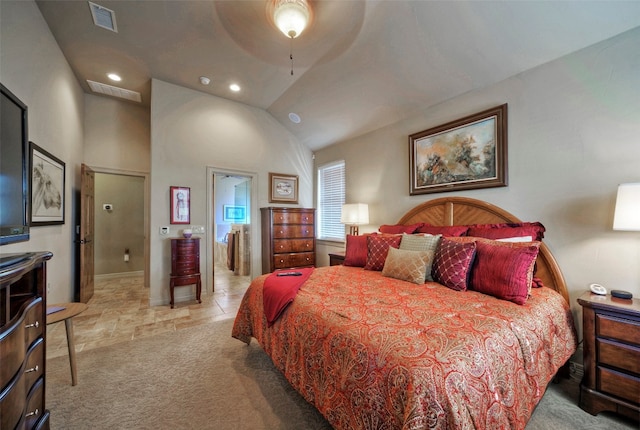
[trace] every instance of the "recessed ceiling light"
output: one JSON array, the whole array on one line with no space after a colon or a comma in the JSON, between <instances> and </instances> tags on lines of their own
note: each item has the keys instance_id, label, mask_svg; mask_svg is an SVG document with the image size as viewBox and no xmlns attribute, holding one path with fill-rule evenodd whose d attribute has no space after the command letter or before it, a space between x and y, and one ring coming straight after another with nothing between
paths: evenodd
<instances>
[{"instance_id":1,"label":"recessed ceiling light","mask_svg":"<svg viewBox=\"0 0 640 430\"><path fill-rule=\"evenodd\" d=\"M108 78L114 81L116 81L118 82L122 80L120 76L114 73L110 73L106 76L108 76Z\"/></svg>"},{"instance_id":2,"label":"recessed ceiling light","mask_svg":"<svg viewBox=\"0 0 640 430\"><path fill-rule=\"evenodd\" d=\"M201 76L199 79L200 83L203 85L209 85L210 83L210 79L204 76Z\"/></svg>"},{"instance_id":3,"label":"recessed ceiling light","mask_svg":"<svg viewBox=\"0 0 640 430\"><path fill-rule=\"evenodd\" d=\"M240 91L240 89L241 89L239 85L234 83L229 86L230 90L236 92Z\"/></svg>"},{"instance_id":4,"label":"recessed ceiling light","mask_svg":"<svg viewBox=\"0 0 640 430\"><path fill-rule=\"evenodd\" d=\"M297 124L301 122L301 119L299 115L295 113L291 112L288 116L291 122L295 123Z\"/></svg>"}]
</instances>

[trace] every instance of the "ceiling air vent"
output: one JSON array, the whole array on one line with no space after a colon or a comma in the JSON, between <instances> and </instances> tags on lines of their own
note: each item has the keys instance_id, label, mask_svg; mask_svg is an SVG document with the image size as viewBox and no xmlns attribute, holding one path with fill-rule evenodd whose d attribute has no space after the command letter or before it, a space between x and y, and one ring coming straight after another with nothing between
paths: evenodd
<instances>
[{"instance_id":1,"label":"ceiling air vent","mask_svg":"<svg viewBox=\"0 0 640 430\"><path fill-rule=\"evenodd\" d=\"M141 102L141 97L140 93L133 91L109 85L89 80L86 80L93 92L110 96L125 99L130 101Z\"/></svg>"},{"instance_id":2,"label":"ceiling air vent","mask_svg":"<svg viewBox=\"0 0 640 430\"><path fill-rule=\"evenodd\" d=\"M115 13L111 10L91 2L88 2L90 7L91 12L94 24L97 26L117 33L117 27Z\"/></svg>"}]
</instances>

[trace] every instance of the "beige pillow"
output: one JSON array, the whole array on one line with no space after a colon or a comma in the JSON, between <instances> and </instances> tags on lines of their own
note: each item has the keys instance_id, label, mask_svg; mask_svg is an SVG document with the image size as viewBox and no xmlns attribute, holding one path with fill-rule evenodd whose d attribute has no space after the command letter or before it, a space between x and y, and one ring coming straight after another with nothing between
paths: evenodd
<instances>
[{"instance_id":1,"label":"beige pillow","mask_svg":"<svg viewBox=\"0 0 640 430\"><path fill-rule=\"evenodd\" d=\"M433 281L432 272L432 264L434 256L442 235L419 234L407 235L409 234L404 234L399 248L403 250L420 251L427 251L431 257L430 263L427 263L425 277L426 281Z\"/></svg>"},{"instance_id":2,"label":"beige pillow","mask_svg":"<svg viewBox=\"0 0 640 430\"><path fill-rule=\"evenodd\" d=\"M427 266L431 267L434 254L426 251L412 251L392 248L390 247L382 272L383 276L399 279L418 284L424 284L426 271Z\"/></svg>"}]
</instances>

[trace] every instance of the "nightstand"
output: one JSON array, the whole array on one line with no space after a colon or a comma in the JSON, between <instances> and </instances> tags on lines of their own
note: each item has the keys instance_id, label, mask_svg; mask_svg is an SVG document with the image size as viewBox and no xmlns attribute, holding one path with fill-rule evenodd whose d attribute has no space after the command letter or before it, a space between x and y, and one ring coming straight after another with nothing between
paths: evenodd
<instances>
[{"instance_id":1,"label":"nightstand","mask_svg":"<svg viewBox=\"0 0 640 430\"><path fill-rule=\"evenodd\" d=\"M640 421L640 299L625 300L613 298L609 295L602 296L587 292L577 299L583 310L583 338L584 375L580 387L580 396L579 407L595 416L602 411L612 411Z\"/></svg>"},{"instance_id":2,"label":"nightstand","mask_svg":"<svg viewBox=\"0 0 640 430\"><path fill-rule=\"evenodd\" d=\"M345 252L343 251L339 252L329 253L330 266L341 265L343 265L345 257Z\"/></svg>"}]
</instances>

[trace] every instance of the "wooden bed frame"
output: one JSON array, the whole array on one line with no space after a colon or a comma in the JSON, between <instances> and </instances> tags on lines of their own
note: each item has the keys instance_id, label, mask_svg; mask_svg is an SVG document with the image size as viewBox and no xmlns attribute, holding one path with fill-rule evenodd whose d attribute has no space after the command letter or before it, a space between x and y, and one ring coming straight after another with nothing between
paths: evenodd
<instances>
[{"instance_id":1,"label":"wooden bed frame","mask_svg":"<svg viewBox=\"0 0 640 430\"><path fill-rule=\"evenodd\" d=\"M409 211L399 220L397 224L408 225L422 222L437 226L445 226L475 224L504 223L516 223L522 221L510 213L492 204L480 200L464 197L446 197L431 200L417 206ZM536 277L540 278L545 286L553 289L562 295L566 301L570 303L569 295L563 275L554 257L545 243L543 242L540 248L536 265Z\"/></svg>"}]
</instances>

